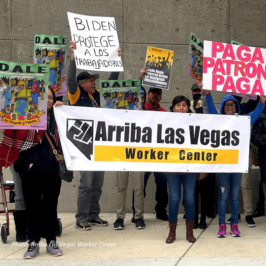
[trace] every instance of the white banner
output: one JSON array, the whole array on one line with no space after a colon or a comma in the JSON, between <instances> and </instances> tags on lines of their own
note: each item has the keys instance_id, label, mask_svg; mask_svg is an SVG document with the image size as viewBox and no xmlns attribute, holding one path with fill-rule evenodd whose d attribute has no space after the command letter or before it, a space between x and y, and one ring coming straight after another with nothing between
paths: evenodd
<instances>
[{"instance_id":1,"label":"white banner","mask_svg":"<svg viewBox=\"0 0 266 266\"><path fill-rule=\"evenodd\" d=\"M83 15L67 12L72 41L76 42L76 48L74 51L76 66L79 69L98 71L112 71L119 72L123 71L123 64L121 59L118 55L119 42L118 38L116 25L114 17L100 17Z\"/></svg>"},{"instance_id":2,"label":"white banner","mask_svg":"<svg viewBox=\"0 0 266 266\"><path fill-rule=\"evenodd\" d=\"M205 114L188 114L165 112L118 110L68 106L63 106L55 109L55 114L60 136L67 168L74 171L141 171L164 172L195 172L200 173L215 172L248 172L249 145L250 135L250 117L244 116L209 115Z\"/></svg>"},{"instance_id":3,"label":"white banner","mask_svg":"<svg viewBox=\"0 0 266 266\"><path fill-rule=\"evenodd\" d=\"M203 88L207 90L222 91L226 93L232 92L233 93L240 93L256 95L266 95L266 71L265 67L266 61L266 49L245 46L243 45L235 45L223 43L207 41L204 41L204 50L203 73Z\"/></svg>"}]
</instances>

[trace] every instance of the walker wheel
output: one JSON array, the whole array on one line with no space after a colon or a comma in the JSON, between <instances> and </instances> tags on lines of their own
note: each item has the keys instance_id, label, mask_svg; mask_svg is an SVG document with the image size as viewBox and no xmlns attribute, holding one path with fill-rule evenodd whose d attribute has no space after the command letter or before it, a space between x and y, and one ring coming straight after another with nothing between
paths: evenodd
<instances>
[{"instance_id":1,"label":"walker wheel","mask_svg":"<svg viewBox=\"0 0 266 266\"><path fill-rule=\"evenodd\" d=\"M6 224L3 224L1 228L1 238L3 243L7 243L7 229Z\"/></svg>"},{"instance_id":2,"label":"walker wheel","mask_svg":"<svg viewBox=\"0 0 266 266\"><path fill-rule=\"evenodd\" d=\"M58 219L57 233L57 235L59 238L62 234L62 224L61 219Z\"/></svg>"}]
</instances>

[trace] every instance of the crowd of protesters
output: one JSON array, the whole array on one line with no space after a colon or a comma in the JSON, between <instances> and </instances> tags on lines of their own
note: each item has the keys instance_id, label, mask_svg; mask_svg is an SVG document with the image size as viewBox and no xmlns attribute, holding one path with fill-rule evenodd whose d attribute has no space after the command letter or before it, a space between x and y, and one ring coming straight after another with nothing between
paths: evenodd
<instances>
[{"instance_id":1,"label":"crowd of protesters","mask_svg":"<svg viewBox=\"0 0 266 266\"><path fill-rule=\"evenodd\" d=\"M248 227L256 227L253 217L264 215L266 206L266 147L266 115L265 102L266 96L262 96L241 104L242 98L226 95L222 98L219 110L215 107L210 91L203 90L201 82L196 82L192 87L192 101L181 95L174 97L169 112L180 113L213 114L224 115L244 115L251 116L252 136L252 143L258 147L259 155L258 163L261 172L260 197L255 211L253 215L250 168L252 164L252 157L250 160L249 173L219 173L215 174L197 173L170 173L154 172L156 186L155 201L156 218L165 221L169 221L169 234L165 241L168 245L176 240L176 231L178 220L178 213L181 197L181 183L183 187L183 201L186 223L186 239L193 244L196 240L193 234L193 229L203 229L207 228L206 217L215 218L217 212L219 219L218 238L226 237L226 223L230 224L230 234L234 237L242 236L237 225L240 219L239 208L239 192L241 186L243 197L245 221ZM51 142L57 150L62 152L53 109L64 104L56 99L52 88L49 87L47 103L47 130L5 130L0 145L0 169L10 166L14 178L16 195L14 217L16 229L16 241L21 242L29 241L28 248L23 258L34 258L39 252L39 242L41 238L45 238L47 243L47 252L54 256L61 256L63 252L56 242L57 230L57 207L61 184L61 179L57 176L56 165L56 157ZM91 230L91 225L108 226L108 222L100 218L100 201L104 179L105 171L80 171L80 182L78 191L76 219L75 228L85 231ZM138 229L145 229L144 214L144 201L150 172L116 172L116 204L117 216L113 226L115 230L125 230L124 221L126 214L126 194L128 187L129 179L133 180L132 208L133 212L132 221ZM84 71L76 76L76 67L74 59L74 50L76 46L74 42L70 42L71 59L69 63L67 76L68 96L69 104L73 106L81 106L91 108L100 108L100 95L96 88L96 81L100 76ZM153 111L168 112L159 105L164 93L160 88L151 87L147 91L141 86L141 110L146 111ZM231 216L229 220L225 220L227 201L229 193L230 197ZM115 72L110 74L109 79L116 81L119 77L119 73ZM147 68L142 68L139 73L140 80L146 74ZM122 57L122 51L118 48L118 55ZM45 221L40 225L41 220ZM53 186L48 185L53 182Z\"/></svg>"}]
</instances>

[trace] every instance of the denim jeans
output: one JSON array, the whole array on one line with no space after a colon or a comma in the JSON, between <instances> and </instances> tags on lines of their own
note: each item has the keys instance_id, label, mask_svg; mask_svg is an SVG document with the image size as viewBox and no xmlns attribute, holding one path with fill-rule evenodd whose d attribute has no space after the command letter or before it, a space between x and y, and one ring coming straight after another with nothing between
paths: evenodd
<instances>
[{"instance_id":1,"label":"denim jeans","mask_svg":"<svg viewBox=\"0 0 266 266\"><path fill-rule=\"evenodd\" d=\"M218 196L218 206L219 224L225 223L226 208L229 189L229 184L230 186L230 193L231 215L231 225L235 223L238 223L239 203L239 193L241 182L242 174L240 173L217 173L216 176L217 176Z\"/></svg>"},{"instance_id":2,"label":"denim jeans","mask_svg":"<svg viewBox=\"0 0 266 266\"><path fill-rule=\"evenodd\" d=\"M169 222L173 222L178 220L177 218L180 199L181 199L181 183L183 183L183 197L185 209L186 221L190 221L194 220L195 204L195 188L197 179L199 175L198 173L184 173L171 175L166 173L165 175L168 182L170 198L169 196Z\"/></svg>"}]
</instances>

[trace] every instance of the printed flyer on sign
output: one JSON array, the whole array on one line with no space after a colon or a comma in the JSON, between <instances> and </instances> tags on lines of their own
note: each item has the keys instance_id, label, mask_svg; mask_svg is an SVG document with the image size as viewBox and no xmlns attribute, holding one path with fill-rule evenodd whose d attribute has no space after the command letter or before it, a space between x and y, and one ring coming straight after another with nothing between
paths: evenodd
<instances>
[{"instance_id":1,"label":"printed flyer on sign","mask_svg":"<svg viewBox=\"0 0 266 266\"><path fill-rule=\"evenodd\" d=\"M121 57L118 56L119 43L116 24L114 17L102 17L82 15L73 13L67 12L72 41L74 41L76 45L76 49L74 51L76 66L79 69L97 71L120 72L124 71Z\"/></svg>"},{"instance_id":2,"label":"printed flyer on sign","mask_svg":"<svg viewBox=\"0 0 266 266\"><path fill-rule=\"evenodd\" d=\"M55 109L55 115L58 127L65 160L68 169L75 171L99 171L103 169L107 171L173 172L216 173L235 173L248 172L250 129L250 117L244 116L224 116L204 114L186 114L166 112L151 112L139 110L119 110L100 108L90 108L88 113L88 107L62 106Z\"/></svg>"},{"instance_id":3,"label":"printed flyer on sign","mask_svg":"<svg viewBox=\"0 0 266 266\"><path fill-rule=\"evenodd\" d=\"M49 35L34 35L34 64L46 64L50 66L49 85L53 85L55 89L54 89L56 96L63 96L67 94L66 81L62 78L65 74L65 57L67 42L67 36Z\"/></svg>"},{"instance_id":4,"label":"printed flyer on sign","mask_svg":"<svg viewBox=\"0 0 266 266\"><path fill-rule=\"evenodd\" d=\"M140 85L140 79L135 80L100 80L100 102L102 108L121 109L125 109L134 110L140 109L141 105Z\"/></svg>"},{"instance_id":5,"label":"printed flyer on sign","mask_svg":"<svg viewBox=\"0 0 266 266\"><path fill-rule=\"evenodd\" d=\"M147 53L146 58L145 67L148 67L147 74L143 76L142 85L145 85L150 87L154 87L169 90L171 72L173 60L174 52L169 50L162 49L154 47L148 46L147 49Z\"/></svg>"},{"instance_id":6,"label":"printed flyer on sign","mask_svg":"<svg viewBox=\"0 0 266 266\"><path fill-rule=\"evenodd\" d=\"M40 129L45 130L47 122L47 94L49 79L49 65L44 65L20 63L4 61L0 61L0 129Z\"/></svg>"},{"instance_id":7,"label":"printed flyer on sign","mask_svg":"<svg viewBox=\"0 0 266 266\"><path fill-rule=\"evenodd\" d=\"M190 34L189 51L189 57L188 72L191 77L196 80L202 81L203 61L203 42L192 33Z\"/></svg>"},{"instance_id":8,"label":"printed flyer on sign","mask_svg":"<svg viewBox=\"0 0 266 266\"><path fill-rule=\"evenodd\" d=\"M204 53L203 76L203 86L205 90L221 91L227 93L239 93L257 95L266 95L266 72L265 68L266 58L266 49L255 47L250 47L242 45L229 44L209 41L204 41Z\"/></svg>"}]
</instances>

